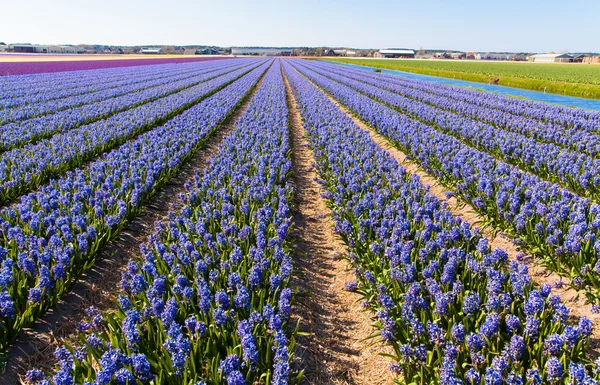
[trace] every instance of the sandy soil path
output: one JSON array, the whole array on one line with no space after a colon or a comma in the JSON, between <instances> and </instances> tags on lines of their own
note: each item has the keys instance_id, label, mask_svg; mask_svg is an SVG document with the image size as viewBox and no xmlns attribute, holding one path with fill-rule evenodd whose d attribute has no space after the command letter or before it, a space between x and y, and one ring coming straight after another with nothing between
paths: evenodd
<instances>
[{"instance_id":1,"label":"sandy soil path","mask_svg":"<svg viewBox=\"0 0 600 385\"><path fill-rule=\"evenodd\" d=\"M293 252L298 273L291 285L303 294L297 301L294 316L301 320L301 331L311 334L306 337L300 337L296 353L298 357L297 369L306 369L305 384L353 384L376 385L393 384L388 367L389 360L378 353L390 352L390 348L380 343L371 346L371 342L363 340L376 331L371 324L370 314L363 311L356 294L345 291L344 285L355 278L346 261L335 257L347 252L345 245L333 232L334 223L330 211L321 195L324 191L315 180L317 174L313 166L314 158L305 136L301 117L287 79L285 78L290 115L293 156L293 182L296 189L294 224L292 235L295 239Z\"/></svg>"}]
</instances>

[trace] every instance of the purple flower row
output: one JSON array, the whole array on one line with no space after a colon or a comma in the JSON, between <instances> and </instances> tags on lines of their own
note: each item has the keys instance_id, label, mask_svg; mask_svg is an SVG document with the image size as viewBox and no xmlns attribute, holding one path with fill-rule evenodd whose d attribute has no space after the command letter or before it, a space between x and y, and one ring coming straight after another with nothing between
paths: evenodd
<instances>
[{"instance_id":1,"label":"purple flower row","mask_svg":"<svg viewBox=\"0 0 600 385\"><path fill-rule=\"evenodd\" d=\"M127 114L127 110L164 97L240 68L247 66L250 63L236 61L232 68L226 65L212 69L204 70L194 74L154 87L93 103L60 111L23 121L10 123L0 128L0 150L9 150L15 148L50 137L58 132L65 131L79 127L84 124L90 124L102 119L105 119L117 113L122 112L122 116Z\"/></svg>"},{"instance_id":2,"label":"purple flower row","mask_svg":"<svg viewBox=\"0 0 600 385\"><path fill-rule=\"evenodd\" d=\"M0 346L4 351L22 327L32 322L59 298L80 275L94 263L94 258L101 247L118 232L128 218L137 215L144 201L163 183L169 179L181 164L197 150L258 80L269 64L263 60L261 65L180 115L115 149L82 169L77 169L39 189L39 191L22 197L20 203L3 209L0 214L0 260Z\"/></svg>"},{"instance_id":3,"label":"purple flower row","mask_svg":"<svg viewBox=\"0 0 600 385\"><path fill-rule=\"evenodd\" d=\"M156 225L156 231L141 248L141 256L130 262L122 280L125 294L120 296L118 310L103 316L93 309L89 311L89 319L80 325L82 346L69 353L65 348L57 349L56 356L59 362L56 373L47 379L37 370L29 371L28 377L39 384L63 384L66 378L72 383L160 383L249 385L258 383L276 385L292 383L290 366L293 337L285 331L290 311L291 290L287 288L292 268L287 235L290 224L290 200L293 190L286 180L290 168L287 111L284 85L279 63L275 62L268 71L261 86L233 130L226 138L203 173L197 176L182 198L185 204L181 210Z\"/></svg>"},{"instance_id":4,"label":"purple flower row","mask_svg":"<svg viewBox=\"0 0 600 385\"><path fill-rule=\"evenodd\" d=\"M0 62L0 76L21 75L39 74L61 72L99 70L108 68L155 65L168 64L168 63L187 64L197 62L227 59L224 57L173 57L169 58L154 58L130 59L128 58L112 60L87 60L32 62Z\"/></svg>"},{"instance_id":5,"label":"purple flower row","mask_svg":"<svg viewBox=\"0 0 600 385\"><path fill-rule=\"evenodd\" d=\"M418 177L409 174L318 89L286 63L284 67L298 101L313 150L322 184L327 191L325 197L330 200L338 233L350 248L349 261L355 269L357 281L349 284L347 288L362 295L365 307L375 312L382 339L394 347L395 355L391 369L402 376L397 383L482 384L528 384L557 383L576 378L584 383L597 384L591 367L586 366L585 350L591 333L592 322L583 317L576 326L568 323L569 310L547 284L535 290L525 265L508 261L508 256L502 249L491 249L487 240L460 218L455 216L420 183ZM289 61L295 66L300 67L297 61Z\"/></svg>"},{"instance_id":6,"label":"purple flower row","mask_svg":"<svg viewBox=\"0 0 600 385\"><path fill-rule=\"evenodd\" d=\"M196 74L225 67L220 62L206 62L206 65L194 66L182 66L146 74L133 72L129 74L111 81L107 79L102 89L78 94L74 96L55 98L54 96L51 100L40 102L29 102L22 105L0 110L0 131L8 123L45 115L67 109L90 104L111 98L192 77ZM49 87L50 96L57 87ZM231 64L236 64L232 59Z\"/></svg>"},{"instance_id":7,"label":"purple flower row","mask_svg":"<svg viewBox=\"0 0 600 385\"><path fill-rule=\"evenodd\" d=\"M104 70L90 71L67 72L50 74L38 74L26 76L8 76L0 77L0 86L2 90L0 97L0 107L5 108L30 103L35 103L72 96L83 93L105 89L105 82L111 83L135 73L146 75L156 72L175 70L179 70L180 66L172 64L166 64L159 66L136 67L122 68L113 68Z\"/></svg>"},{"instance_id":8,"label":"purple flower row","mask_svg":"<svg viewBox=\"0 0 600 385\"><path fill-rule=\"evenodd\" d=\"M192 105L257 66L259 62L254 60L245 63L243 67L232 71L230 68L214 73L209 73L187 81L197 84L183 90L93 123L55 135L45 140L6 152L0 156L0 202L5 202L39 185L52 176L57 175L94 157L165 120Z\"/></svg>"}]
</instances>

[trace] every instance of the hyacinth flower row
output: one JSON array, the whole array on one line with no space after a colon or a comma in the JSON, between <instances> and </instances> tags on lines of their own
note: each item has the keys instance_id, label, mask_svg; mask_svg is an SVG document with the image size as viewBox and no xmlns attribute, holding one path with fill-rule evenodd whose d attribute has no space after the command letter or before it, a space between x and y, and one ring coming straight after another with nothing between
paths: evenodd
<instances>
[{"instance_id":1,"label":"hyacinth flower row","mask_svg":"<svg viewBox=\"0 0 600 385\"><path fill-rule=\"evenodd\" d=\"M60 174L120 144L183 111L248 72L260 63L253 60L250 65L232 71L228 68L219 77L212 73L204 76L205 81L179 92L112 116L107 119L95 122L63 133L57 134L48 139L0 154L0 202L6 202L34 188L50 178Z\"/></svg>"},{"instance_id":2,"label":"hyacinth flower row","mask_svg":"<svg viewBox=\"0 0 600 385\"><path fill-rule=\"evenodd\" d=\"M160 71L166 68L177 68L181 66L173 64L160 64L160 65L137 67L122 67L105 69L36 74L7 76L0 78L0 88L4 91L0 95L0 108L8 108L29 103L36 103L58 98L68 97L79 94L101 90L106 88L106 82L112 83L127 76L131 73L150 74L154 71Z\"/></svg>"},{"instance_id":3,"label":"hyacinth flower row","mask_svg":"<svg viewBox=\"0 0 600 385\"><path fill-rule=\"evenodd\" d=\"M249 91L268 67L268 61L165 124L137 137L93 162L83 169L77 169L43 187L38 191L22 197L20 203L4 208L0 213L0 255L0 349L5 350L24 326L32 322L57 300L84 271L92 266L98 252L105 243L116 235L127 220L137 215L145 201L176 172L177 168L199 148Z\"/></svg>"},{"instance_id":4,"label":"hyacinth flower row","mask_svg":"<svg viewBox=\"0 0 600 385\"><path fill-rule=\"evenodd\" d=\"M6 89L0 96L0 112L5 113L4 109L22 108L51 101L55 99L69 98L91 93L103 91L120 86L129 84L133 84L136 78L140 80L153 75L152 71L147 71L147 69L139 69L139 71L133 71L131 67L124 67L130 70L122 73L115 72L111 73L107 72L98 74L92 79L87 79L87 82L77 84L66 87L61 82L56 82L46 85L47 89L43 93L39 93L32 89L31 92L19 97L13 96L10 98L5 97L9 94ZM166 66L161 68L156 68L155 75L165 74L166 75L180 72L182 68L170 66ZM13 85L21 85L24 80L22 76L9 76L3 78L4 82ZM33 87L29 82L29 88ZM100 81L105 78L104 82Z\"/></svg>"},{"instance_id":5,"label":"hyacinth flower row","mask_svg":"<svg viewBox=\"0 0 600 385\"><path fill-rule=\"evenodd\" d=\"M154 101L232 71L243 66L243 62L236 62L229 65L222 65L200 70L177 79L172 79L164 84L97 102L22 121L10 123L0 127L0 151L5 151L47 138L59 132L75 128L107 118L120 112L126 113L129 109Z\"/></svg>"},{"instance_id":6,"label":"hyacinth flower row","mask_svg":"<svg viewBox=\"0 0 600 385\"><path fill-rule=\"evenodd\" d=\"M120 79L112 84L108 80L106 89L91 92L74 96L51 100L40 103L30 103L17 107L8 108L0 111L0 124L4 125L11 122L19 121L57 112L63 110L93 103L123 95L129 93L135 92L176 81L185 79L206 71L211 68L217 68L221 67L218 62L212 62L203 62L204 66L191 66L187 67L183 66L177 67L168 71L157 71L156 73L144 75L133 72L124 79ZM235 61L228 61L232 64ZM0 126L1 131L4 126Z\"/></svg>"},{"instance_id":7,"label":"hyacinth flower row","mask_svg":"<svg viewBox=\"0 0 600 385\"><path fill-rule=\"evenodd\" d=\"M583 197L588 197L600 203L600 159L595 159L585 154L565 149L553 144L540 142L522 135L508 131L455 114L419 101L414 100L383 89L379 81L374 86L358 80L353 77L330 72L324 69L316 69L311 65L307 67L337 82L344 84L425 124L431 125L439 131L455 136L464 143L494 156L542 178L568 188Z\"/></svg>"},{"instance_id":8,"label":"hyacinth flower row","mask_svg":"<svg viewBox=\"0 0 600 385\"><path fill-rule=\"evenodd\" d=\"M174 82L127 94L106 100L26 120L7 124L0 127L0 150L3 151L49 137L58 132L70 129L105 118L115 114L152 101L190 87L208 79L235 69L229 67L225 65L199 70ZM240 63L235 67L242 67Z\"/></svg>"},{"instance_id":9,"label":"hyacinth flower row","mask_svg":"<svg viewBox=\"0 0 600 385\"><path fill-rule=\"evenodd\" d=\"M112 68L103 69L93 72L83 70L79 71L75 71L48 73L41 73L18 75L11 75L0 78L0 84L7 92L16 91L33 94L40 92L45 92L43 88L52 86L53 84L62 83L64 88L80 88L84 89L90 85L102 83L98 76L107 77L112 80L128 72L133 69L127 67ZM15 97L18 95L11 95L9 93L6 97ZM15 77L19 79L19 82L14 82ZM145 68L144 70L152 70L149 68Z\"/></svg>"},{"instance_id":10,"label":"hyacinth flower row","mask_svg":"<svg viewBox=\"0 0 600 385\"><path fill-rule=\"evenodd\" d=\"M562 125L567 128L579 128L593 131L595 129L597 132L600 122L600 112L568 107L506 96L497 94L447 85L437 84L432 84L429 82L412 79L402 78L398 76L386 74L379 74L383 77L392 82L399 82L420 89L429 83L426 91L440 95L467 101L482 106L488 106L514 115L527 117L543 122ZM367 71L362 70L363 73Z\"/></svg>"},{"instance_id":11,"label":"hyacinth flower row","mask_svg":"<svg viewBox=\"0 0 600 385\"><path fill-rule=\"evenodd\" d=\"M102 315L92 309L87 320L80 326L82 346L58 349L56 355L59 362L56 373L46 380L39 371L33 370L26 376L39 384L90 383L96 384L129 383L238 385L251 384L282 385L295 382L290 372L294 335L286 333L290 310L291 290L287 287L292 268L287 237L290 221L290 202L293 191L286 178L290 169L287 112L284 84L279 64L275 63L267 73L261 86L246 111L226 138L202 175L197 175L182 198L183 208L156 225L156 231L141 248L141 256L130 262L122 280L124 293L119 299L118 310Z\"/></svg>"},{"instance_id":12,"label":"hyacinth flower row","mask_svg":"<svg viewBox=\"0 0 600 385\"><path fill-rule=\"evenodd\" d=\"M473 105L495 110L510 118L517 117L532 124L536 122L550 125L557 125L567 128L581 129L592 132L597 131L600 120L600 113L577 108L573 108L511 97L503 95L430 82L421 80L407 78L395 75L369 72L352 68L347 68L350 72L371 78L384 79L391 83L440 96L445 96L452 100L456 100Z\"/></svg>"},{"instance_id":13,"label":"hyacinth flower row","mask_svg":"<svg viewBox=\"0 0 600 385\"><path fill-rule=\"evenodd\" d=\"M486 92L472 90L446 85L440 85L440 87L430 87L430 90L438 94L460 99L463 98L474 104L482 106L490 106L495 109L512 114L513 115L526 117L547 123L561 125L566 128L571 128L584 129L590 131L596 130L600 121L600 113L595 111L590 111L578 108L574 108L522 99Z\"/></svg>"},{"instance_id":14,"label":"hyacinth flower row","mask_svg":"<svg viewBox=\"0 0 600 385\"><path fill-rule=\"evenodd\" d=\"M481 123L486 123L498 128L523 135L536 141L555 145L578 152L583 152L593 157L600 157L600 130L598 125L589 127L565 127L561 125L547 122L543 122L520 115L511 114L495 108L488 104L482 106L474 103L469 98L464 96L457 98L460 94L449 96L450 92L435 93L436 85L429 82L412 81L405 84L401 77L396 76L394 80L384 77L358 70L348 70L332 65L315 65L315 67L379 87L417 101L462 115L458 119L463 120L467 117L476 120ZM559 152L559 148L548 146L550 151ZM481 125L487 130L486 125Z\"/></svg>"},{"instance_id":15,"label":"hyacinth flower row","mask_svg":"<svg viewBox=\"0 0 600 385\"><path fill-rule=\"evenodd\" d=\"M589 299L596 303L600 287L598 255L600 251L600 206L580 197L557 185L543 180L536 176L519 170L482 152L465 145L455 138L409 118L348 87L317 74L304 71L307 76L374 128L446 185L454 187L457 193L494 224L512 233L551 269L561 274L570 275L575 289L585 289Z\"/></svg>"},{"instance_id":16,"label":"hyacinth flower row","mask_svg":"<svg viewBox=\"0 0 600 385\"><path fill-rule=\"evenodd\" d=\"M44 82L47 84L44 92L38 92L32 90L19 97L15 96L7 98L8 93L5 89L0 96L0 111L4 113L3 109L21 108L51 102L55 99L69 98L92 93L105 91L123 85L133 84L135 80L142 81L146 78L161 74L166 75L182 72L181 67L166 66L159 68L155 68L155 71L148 71L147 68L123 67L129 69L129 71L120 73L116 71L112 73L104 72L96 74L93 79L82 79L83 82L65 87L61 82ZM2 78L11 85L21 85L24 79L20 76L9 76L11 75ZM29 88L33 87L30 83Z\"/></svg>"},{"instance_id":17,"label":"hyacinth flower row","mask_svg":"<svg viewBox=\"0 0 600 385\"><path fill-rule=\"evenodd\" d=\"M591 385L593 372L585 357L585 350L591 331L591 321L583 317L576 325L568 323L569 310L557 296L552 296L549 284L535 289L525 265L508 261L508 256L502 249L490 249L487 239L471 228L468 222L456 217L412 175L400 166L391 155L378 146L322 93L286 63L285 69L297 99L315 156L317 168L336 222L335 230L350 248L349 262L355 269L357 280L346 287L361 294L365 301L364 306L375 313L381 337L394 348L395 356L391 369L402 376L396 379L399 384L557 384L573 376Z\"/></svg>"}]
</instances>

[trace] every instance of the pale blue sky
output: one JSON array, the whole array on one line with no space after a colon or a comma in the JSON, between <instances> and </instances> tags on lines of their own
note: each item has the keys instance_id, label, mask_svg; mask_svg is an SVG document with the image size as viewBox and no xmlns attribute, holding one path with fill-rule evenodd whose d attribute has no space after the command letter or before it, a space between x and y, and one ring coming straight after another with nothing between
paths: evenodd
<instances>
[{"instance_id":1,"label":"pale blue sky","mask_svg":"<svg viewBox=\"0 0 600 385\"><path fill-rule=\"evenodd\" d=\"M220 0L216 1L194 0L12 0L0 4L0 41L64 44L92 43L122 45L171 44L179 45L200 44L227 46L343 46L359 48L379 48L394 47L455 49L469 51L600 51L600 0L519 0L399 1L283 0Z\"/></svg>"}]
</instances>

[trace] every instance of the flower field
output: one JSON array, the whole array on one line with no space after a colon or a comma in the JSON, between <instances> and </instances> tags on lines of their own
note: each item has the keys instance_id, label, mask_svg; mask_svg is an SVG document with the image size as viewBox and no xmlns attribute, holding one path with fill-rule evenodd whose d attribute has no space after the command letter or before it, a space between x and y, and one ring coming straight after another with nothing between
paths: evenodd
<instances>
[{"instance_id":1,"label":"flower field","mask_svg":"<svg viewBox=\"0 0 600 385\"><path fill-rule=\"evenodd\" d=\"M598 74L600 69L594 65L564 65L560 63L537 63L471 60L467 61L455 60L404 60L345 58L330 58L329 60L361 65L404 71L484 83L488 83L492 80L501 85L559 94L598 99L600 98L600 78Z\"/></svg>"},{"instance_id":2,"label":"flower field","mask_svg":"<svg viewBox=\"0 0 600 385\"><path fill-rule=\"evenodd\" d=\"M58 73L70 71L78 71L104 69L109 68L132 67L151 65L161 65L167 63L189 63L209 60L222 59L213 57L207 58L198 57L186 58L179 57L161 58L156 56L143 58L138 58L134 59L122 56L112 60L107 60L103 57L77 56L67 56L67 60L63 57L49 57L37 56L10 58L15 60L0 60L0 76L11 75L24 75L44 73Z\"/></svg>"},{"instance_id":3,"label":"flower field","mask_svg":"<svg viewBox=\"0 0 600 385\"><path fill-rule=\"evenodd\" d=\"M371 325L366 328L350 328L353 336L384 360L366 359L372 384L599 384L598 356L600 295L600 114L353 69L329 63L292 59L250 58L4 77L0 79L0 355L5 374L0 374L0 384L15 381L35 385L120 384L265 385L368 382L330 373L315 373L314 361L328 367L336 360L319 349L320 322L307 322L325 316L337 331L349 328L336 324L336 316L310 307L307 296L327 309L327 301L350 296L362 309L356 317ZM49 311L75 306L65 299L100 261L103 250L116 242L128 224L141 220L150 205L168 206L170 211L134 242L134 255L122 264L120 285L102 310L92 306L65 337L53 343L54 357L23 365L13 354L27 344L28 332L45 321ZM299 262L298 241L314 252L302 257L318 265L335 257L314 246L337 237L342 245L335 255L355 276L337 289L335 274L322 274L328 297L317 290L307 293L302 282L312 267ZM299 208L297 194L308 191L323 204L323 210L308 218L325 231L309 238L294 235ZM159 193L203 153L208 161L185 181L180 195L164 197ZM300 153L309 154L316 188L298 182ZM439 194L440 189L474 210L480 222L465 218ZM504 233L521 250L518 258L498 246L489 231ZM330 348L343 356L357 355L348 338L339 337ZM530 273L532 269L560 278L558 283ZM434 190L418 177L425 174L438 182ZM347 376L361 369L347 367ZM405 162L420 168L418 175Z\"/></svg>"}]
</instances>

